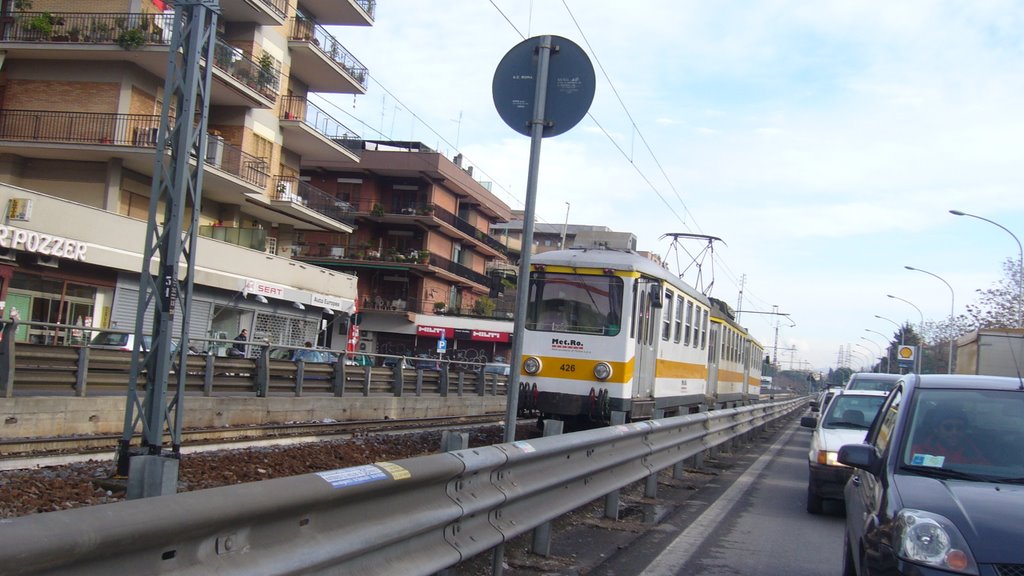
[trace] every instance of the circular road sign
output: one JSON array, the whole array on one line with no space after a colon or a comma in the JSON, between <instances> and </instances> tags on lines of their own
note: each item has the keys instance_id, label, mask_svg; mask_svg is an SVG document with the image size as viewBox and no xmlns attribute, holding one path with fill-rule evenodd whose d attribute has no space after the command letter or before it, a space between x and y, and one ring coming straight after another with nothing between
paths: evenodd
<instances>
[{"instance_id":1,"label":"circular road sign","mask_svg":"<svg viewBox=\"0 0 1024 576\"><path fill-rule=\"evenodd\" d=\"M589 57L578 45L563 37L551 36L551 47L547 83L547 92L544 105L544 120L543 137L555 136L570 130L586 115L592 102L595 90L595 73ZM506 53L496 69L492 84L492 94L497 111L506 124L523 135L532 136L531 125L534 114L540 45L543 36L536 36L521 42Z\"/></svg>"}]
</instances>

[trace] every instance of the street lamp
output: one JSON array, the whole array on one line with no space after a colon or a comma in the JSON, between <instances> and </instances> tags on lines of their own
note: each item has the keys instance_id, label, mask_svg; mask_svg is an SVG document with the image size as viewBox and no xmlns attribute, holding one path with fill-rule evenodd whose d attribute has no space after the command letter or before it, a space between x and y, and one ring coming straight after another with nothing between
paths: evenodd
<instances>
[{"instance_id":1,"label":"street lamp","mask_svg":"<svg viewBox=\"0 0 1024 576\"><path fill-rule=\"evenodd\" d=\"M919 314L919 322L918 331L919 337L924 329L923 322L924 324L923 314L919 307L907 300L890 294L888 294L887 297L901 301L912 306ZM921 350L918 350L915 366L915 372L919 374L921 373L921 359L923 355Z\"/></svg>"},{"instance_id":2,"label":"street lamp","mask_svg":"<svg viewBox=\"0 0 1024 576\"><path fill-rule=\"evenodd\" d=\"M854 345L859 347L868 352L869 353L874 352L867 347L859 343L855 343ZM876 357L879 359L878 364L878 370L880 373L881 364L880 360L881 358L880 346L879 349L879 355ZM871 342L864 337L860 338ZM872 342L877 347L878 345Z\"/></svg>"},{"instance_id":3,"label":"street lamp","mask_svg":"<svg viewBox=\"0 0 1024 576\"><path fill-rule=\"evenodd\" d=\"M959 216L967 216L982 220L998 227L1010 234L1018 246L1018 307L1017 328L1024 328L1024 250L1020 241L1015 234L1004 226L998 223L983 217L967 213L957 210L949 210L950 213Z\"/></svg>"},{"instance_id":4,"label":"street lamp","mask_svg":"<svg viewBox=\"0 0 1024 576\"><path fill-rule=\"evenodd\" d=\"M848 351L852 360L854 355L858 356L858 361L863 362L867 361L867 366L870 367L872 363L868 357L862 353L849 347ZM861 347L866 349L866 347L861 346ZM863 367L865 364L860 365Z\"/></svg>"},{"instance_id":5,"label":"street lamp","mask_svg":"<svg viewBox=\"0 0 1024 576\"><path fill-rule=\"evenodd\" d=\"M879 358L886 358L886 366L887 372L891 372L891 366L889 366L889 361L888 352L889 346L887 341L886 347L884 349L880 344L875 341L863 336L860 337L860 338L873 344L878 347L879 353ZM866 329L865 329L867 331L871 331Z\"/></svg>"},{"instance_id":6,"label":"street lamp","mask_svg":"<svg viewBox=\"0 0 1024 576\"><path fill-rule=\"evenodd\" d=\"M566 206L566 214L561 235L561 239L559 249L565 249L564 243L565 244L567 229L567 225L569 216L570 204L569 202L565 202Z\"/></svg>"},{"instance_id":7,"label":"street lamp","mask_svg":"<svg viewBox=\"0 0 1024 576\"><path fill-rule=\"evenodd\" d=\"M882 316L876 314L875 317L881 319L888 321L896 326L900 335L900 344L901 346L905 344L905 332L902 325L889 318Z\"/></svg>"},{"instance_id":8,"label":"street lamp","mask_svg":"<svg viewBox=\"0 0 1024 576\"><path fill-rule=\"evenodd\" d=\"M906 269L913 271L918 271L927 274L936 278L943 282L951 292L950 330L949 337L949 353L947 373L952 374L953 350L953 327L955 308L955 293L951 285L946 280L931 272L910 266L905 266Z\"/></svg>"}]
</instances>

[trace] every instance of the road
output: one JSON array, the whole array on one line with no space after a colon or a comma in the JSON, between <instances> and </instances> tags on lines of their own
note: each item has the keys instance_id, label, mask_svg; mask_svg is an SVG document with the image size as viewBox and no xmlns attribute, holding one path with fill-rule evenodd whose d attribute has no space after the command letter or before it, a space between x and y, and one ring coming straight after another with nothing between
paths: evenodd
<instances>
[{"instance_id":1,"label":"road","mask_svg":"<svg viewBox=\"0 0 1024 576\"><path fill-rule=\"evenodd\" d=\"M842 544L844 517L842 504L827 502L824 515L814 516L806 512L807 455L810 433L795 422L761 453L749 456L749 466L739 466L708 488L710 492L700 497L697 506L662 524L662 532L671 531L666 537L646 537L601 566L591 574L662 576L699 574L703 576L765 575L810 576L839 575L842 571Z\"/></svg>"}]
</instances>

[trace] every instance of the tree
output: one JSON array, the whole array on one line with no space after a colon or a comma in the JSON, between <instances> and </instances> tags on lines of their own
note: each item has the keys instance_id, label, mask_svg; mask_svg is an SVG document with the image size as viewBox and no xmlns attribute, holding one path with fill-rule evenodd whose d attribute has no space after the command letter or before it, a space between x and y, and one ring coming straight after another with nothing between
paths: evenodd
<instances>
[{"instance_id":1,"label":"tree","mask_svg":"<svg viewBox=\"0 0 1024 576\"><path fill-rule=\"evenodd\" d=\"M966 305L967 314L973 321L974 325L979 328L993 328L1016 327L1018 322L1018 315L1021 305L1020 296L1021 292L1020 263L1019 259L1007 258L1003 264L1003 271L1004 275L992 288L975 290L978 295L978 303Z\"/></svg>"},{"instance_id":2,"label":"tree","mask_svg":"<svg viewBox=\"0 0 1024 576\"><path fill-rule=\"evenodd\" d=\"M829 371L828 378L828 384L834 386L843 386L853 373L854 372L851 368L845 367L840 367Z\"/></svg>"}]
</instances>

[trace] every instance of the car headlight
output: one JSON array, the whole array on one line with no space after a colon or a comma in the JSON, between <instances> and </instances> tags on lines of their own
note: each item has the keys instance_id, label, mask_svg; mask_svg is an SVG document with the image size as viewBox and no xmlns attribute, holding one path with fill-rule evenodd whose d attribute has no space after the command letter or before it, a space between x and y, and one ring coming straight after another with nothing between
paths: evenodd
<instances>
[{"instance_id":1,"label":"car headlight","mask_svg":"<svg viewBox=\"0 0 1024 576\"><path fill-rule=\"evenodd\" d=\"M898 556L909 561L963 574L978 575L978 567L966 542L959 530L948 519L941 515L914 509L903 509L895 516L894 547Z\"/></svg>"},{"instance_id":2,"label":"car headlight","mask_svg":"<svg viewBox=\"0 0 1024 576\"><path fill-rule=\"evenodd\" d=\"M540 360L535 357L529 357L524 360L523 364L523 368L528 374L532 375L537 374L540 370L542 365Z\"/></svg>"},{"instance_id":3,"label":"car headlight","mask_svg":"<svg viewBox=\"0 0 1024 576\"><path fill-rule=\"evenodd\" d=\"M816 462L823 465L845 467L845 465L837 462L837 452L833 451L818 450L816 454Z\"/></svg>"},{"instance_id":4,"label":"car headlight","mask_svg":"<svg viewBox=\"0 0 1024 576\"><path fill-rule=\"evenodd\" d=\"M604 362L598 362L594 367L593 371L595 378L602 381L607 379L611 376L612 372L612 368L608 363Z\"/></svg>"}]
</instances>

